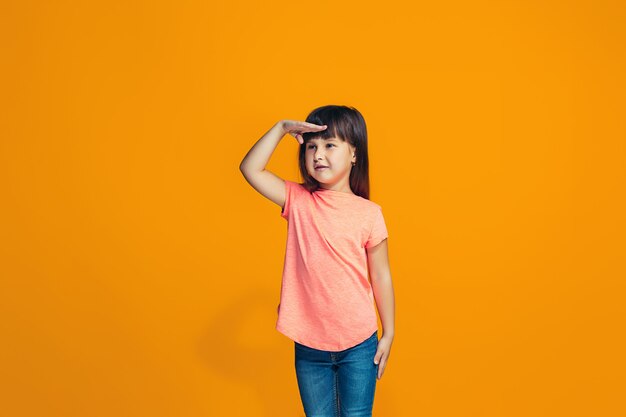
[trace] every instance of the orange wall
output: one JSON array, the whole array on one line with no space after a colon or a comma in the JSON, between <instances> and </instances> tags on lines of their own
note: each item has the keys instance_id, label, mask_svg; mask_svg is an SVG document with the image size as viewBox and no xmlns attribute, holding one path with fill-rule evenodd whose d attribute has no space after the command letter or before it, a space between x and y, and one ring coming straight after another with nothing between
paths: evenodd
<instances>
[{"instance_id":1,"label":"orange wall","mask_svg":"<svg viewBox=\"0 0 626 417\"><path fill-rule=\"evenodd\" d=\"M348 104L361 110L369 126L372 199L383 206L389 232L390 259L396 297L396 336L385 374L377 386L374 416L492 417L624 416L624 384L626 111L626 5L617 1L476 1L431 2L224 2L176 1L4 2L0 16L2 108L0 114L0 324L1 409L5 416L303 416L293 365L293 343L274 329L287 231L278 206L254 191L238 172L238 164L255 141L281 118L304 120L310 110L324 104ZM284 178L298 181L295 138L286 135L267 168Z\"/></svg>"}]
</instances>

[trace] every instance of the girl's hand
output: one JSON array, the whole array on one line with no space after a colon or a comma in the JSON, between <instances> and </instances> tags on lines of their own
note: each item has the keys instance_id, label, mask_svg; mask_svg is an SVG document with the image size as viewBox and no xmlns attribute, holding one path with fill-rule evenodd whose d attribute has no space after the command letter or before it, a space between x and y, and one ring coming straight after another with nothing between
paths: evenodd
<instances>
[{"instance_id":1,"label":"girl's hand","mask_svg":"<svg viewBox=\"0 0 626 417\"><path fill-rule=\"evenodd\" d=\"M378 343L377 351L374 358L374 363L379 365L378 370L377 379L381 379L385 369L386 364L388 360L393 340L393 337L383 335Z\"/></svg>"},{"instance_id":2,"label":"girl's hand","mask_svg":"<svg viewBox=\"0 0 626 417\"><path fill-rule=\"evenodd\" d=\"M306 122L301 121L289 120L282 120L281 123L284 133L288 133L297 139L300 145L304 144L302 134L306 132L313 132L325 130L327 127L327 125L318 125Z\"/></svg>"}]
</instances>

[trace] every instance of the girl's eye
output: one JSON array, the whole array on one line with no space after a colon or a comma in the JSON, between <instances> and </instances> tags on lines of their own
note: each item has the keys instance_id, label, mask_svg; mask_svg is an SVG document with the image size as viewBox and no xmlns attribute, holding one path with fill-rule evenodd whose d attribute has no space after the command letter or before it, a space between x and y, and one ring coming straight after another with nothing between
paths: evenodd
<instances>
[{"instance_id":1,"label":"girl's eye","mask_svg":"<svg viewBox=\"0 0 626 417\"><path fill-rule=\"evenodd\" d=\"M309 144L308 149L311 149L315 147L317 145L310 145ZM336 146L333 144L327 144L327 146Z\"/></svg>"}]
</instances>

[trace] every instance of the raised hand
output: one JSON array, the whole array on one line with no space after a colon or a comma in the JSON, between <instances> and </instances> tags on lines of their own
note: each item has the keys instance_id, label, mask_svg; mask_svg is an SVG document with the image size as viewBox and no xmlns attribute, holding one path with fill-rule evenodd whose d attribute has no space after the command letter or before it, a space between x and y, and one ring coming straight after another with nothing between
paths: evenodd
<instances>
[{"instance_id":1,"label":"raised hand","mask_svg":"<svg viewBox=\"0 0 626 417\"><path fill-rule=\"evenodd\" d=\"M306 122L293 120L282 120L282 126L284 133L287 133L295 137L299 144L304 144L302 134L306 132L313 132L325 130L327 127L327 125L318 125Z\"/></svg>"}]
</instances>

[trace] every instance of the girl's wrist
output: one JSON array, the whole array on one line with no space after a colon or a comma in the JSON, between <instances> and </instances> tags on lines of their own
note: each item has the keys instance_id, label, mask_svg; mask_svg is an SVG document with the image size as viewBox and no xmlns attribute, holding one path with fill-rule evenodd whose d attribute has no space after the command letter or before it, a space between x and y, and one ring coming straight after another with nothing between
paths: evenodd
<instances>
[{"instance_id":1,"label":"girl's wrist","mask_svg":"<svg viewBox=\"0 0 626 417\"><path fill-rule=\"evenodd\" d=\"M284 136L287 133L284 128L284 120L281 120L277 122L274 127Z\"/></svg>"}]
</instances>

